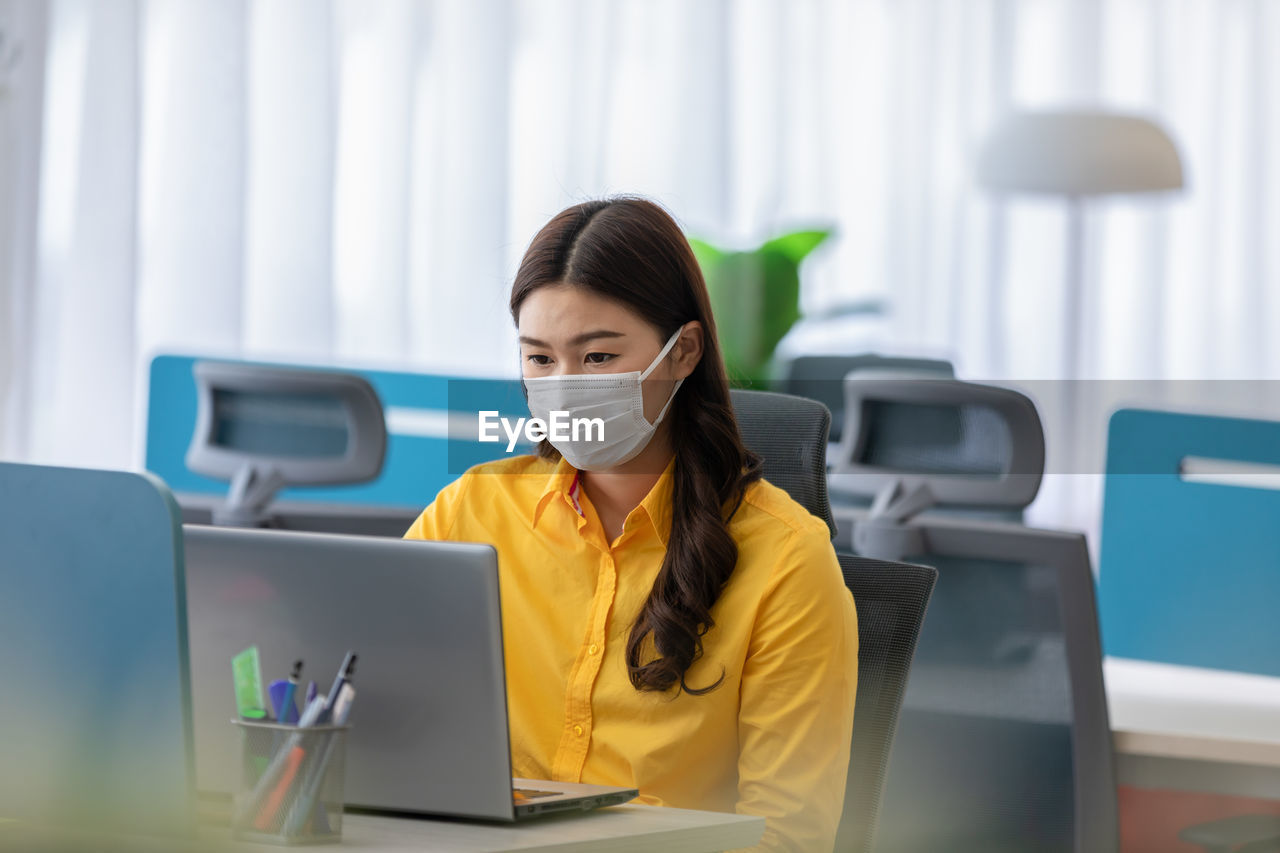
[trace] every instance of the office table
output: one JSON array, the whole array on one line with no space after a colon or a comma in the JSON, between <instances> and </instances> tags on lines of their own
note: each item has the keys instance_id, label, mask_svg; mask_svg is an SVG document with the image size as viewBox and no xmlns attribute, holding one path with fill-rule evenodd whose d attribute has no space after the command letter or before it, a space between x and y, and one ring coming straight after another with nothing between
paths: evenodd
<instances>
[{"instance_id":1,"label":"office table","mask_svg":"<svg viewBox=\"0 0 1280 853\"><path fill-rule=\"evenodd\" d=\"M343 848L395 853L436 849L468 853L484 851L615 851L673 851L687 853L705 853L753 845L761 839L765 824L764 818L629 804L576 815L551 816L515 825L480 824L460 821L436 821L364 815L345 815Z\"/></svg>"},{"instance_id":2,"label":"office table","mask_svg":"<svg viewBox=\"0 0 1280 853\"><path fill-rule=\"evenodd\" d=\"M335 850L389 853L421 853L425 851L456 851L460 853L494 853L501 851L537 851L541 853L579 853L584 851L690 853L704 853L754 845L761 839L766 821L759 817L627 804L582 814L554 815L518 824L487 824L464 821L430 820L360 814L344 815L342 843ZM171 839L148 838L106 839L61 830L34 828L17 824L0 825L0 850L19 849L27 851L82 849L100 853L164 851L211 853L229 851L267 851L274 848L258 844L229 842L227 828L202 827L199 840L184 844Z\"/></svg>"},{"instance_id":3,"label":"office table","mask_svg":"<svg viewBox=\"0 0 1280 853\"><path fill-rule=\"evenodd\" d=\"M1109 657L1103 663L1119 783L1139 787L1175 789L1280 800L1280 678Z\"/></svg>"},{"instance_id":4,"label":"office table","mask_svg":"<svg viewBox=\"0 0 1280 853\"><path fill-rule=\"evenodd\" d=\"M272 502L269 512L274 524L281 529L355 535L367 535L400 538L421 514L422 507L415 508L294 501ZM182 522L206 525L211 523L213 509L225 502L225 496L194 493L176 494L182 513ZM424 498L428 504L434 495Z\"/></svg>"}]
</instances>

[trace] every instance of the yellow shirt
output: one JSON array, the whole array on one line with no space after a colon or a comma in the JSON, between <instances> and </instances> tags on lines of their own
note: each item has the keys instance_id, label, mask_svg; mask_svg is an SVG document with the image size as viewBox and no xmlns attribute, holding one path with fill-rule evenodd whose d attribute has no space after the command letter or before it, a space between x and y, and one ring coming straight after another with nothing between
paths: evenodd
<instances>
[{"instance_id":1,"label":"yellow shirt","mask_svg":"<svg viewBox=\"0 0 1280 853\"><path fill-rule=\"evenodd\" d=\"M630 682L625 660L626 641L663 561L670 527L673 461L612 544L569 464L524 455L475 467L440 492L405 537L489 543L498 551L514 776L636 787L646 803L767 817L762 850L831 850L843 803L857 678L857 618L825 526L779 488L761 480L750 486L728 529L740 549L737 566L711 611L715 625L703 638L704 655L686 672L686 684L704 688L725 673L722 685L708 694L638 692Z\"/></svg>"}]
</instances>

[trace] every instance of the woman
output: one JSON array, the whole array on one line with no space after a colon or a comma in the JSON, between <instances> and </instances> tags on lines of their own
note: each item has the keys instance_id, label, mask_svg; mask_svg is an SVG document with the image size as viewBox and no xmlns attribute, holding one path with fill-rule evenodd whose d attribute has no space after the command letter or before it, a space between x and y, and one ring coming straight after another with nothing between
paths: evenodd
<instances>
[{"instance_id":1,"label":"woman","mask_svg":"<svg viewBox=\"0 0 1280 853\"><path fill-rule=\"evenodd\" d=\"M648 804L764 815L767 826L761 850L831 850L843 800L856 684L857 638L855 609L842 581L826 525L760 476L760 460L744 447L735 421L704 280L680 228L662 209L643 199L623 198L579 204L557 215L536 235L517 273L510 299L531 413L546 420L553 410L603 422L604 430L581 430L542 441L536 454L479 465L440 492L406 537L493 543L499 553L514 774L521 777L637 787Z\"/></svg>"}]
</instances>

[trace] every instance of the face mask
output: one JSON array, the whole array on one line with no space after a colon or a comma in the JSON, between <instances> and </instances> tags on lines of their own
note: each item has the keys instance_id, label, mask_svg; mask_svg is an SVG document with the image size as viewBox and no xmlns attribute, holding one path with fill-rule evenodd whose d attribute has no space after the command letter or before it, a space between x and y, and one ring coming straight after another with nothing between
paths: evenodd
<instances>
[{"instance_id":1,"label":"face mask","mask_svg":"<svg viewBox=\"0 0 1280 853\"><path fill-rule=\"evenodd\" d=\"M570 465L579 470L608 470L633 459L645 448L663 418L683 380L677 380L666 403L652 424L644 416L642 383L672 349L681 332L679 328L645 371L600 375L575 375L529 378L524 379L531 415L552 425L552 412L567 412L567 422L563 430L550 432L548 439ZM581 419L599 419L603 424L603 437L598 426L580 425L575 436L572 424ZM566 419L562 414L559 419L564 424Z\"/></svg>"}]
</instances>

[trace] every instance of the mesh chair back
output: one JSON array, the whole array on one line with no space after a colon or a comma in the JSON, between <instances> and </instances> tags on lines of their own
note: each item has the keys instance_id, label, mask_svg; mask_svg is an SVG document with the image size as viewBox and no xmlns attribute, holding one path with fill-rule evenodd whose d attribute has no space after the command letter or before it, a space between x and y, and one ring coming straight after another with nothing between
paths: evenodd
<instances>
[{"instance_id":1,"label":"mesh chair back","mask_svg":"<svg viewBox=\"0 0 1280 853\"><path fill-rule=\"evenodd\" d=\"M837 554L846 585L852 593L858 614L859 664L855 718L844 810L834 850L844 853L861 853L872 850L887 766L915 648L938 571L932 568Z\"/></svg>"},{"instance_id":2,"label":"mesh chair back","mask_svg":"<svg viewBox=\"0 0 1280 853\"><path fill-rule=\"evenodd\" d=\"M731 394L740 433L746 446L763 458L763 478L785 491L812 514L826 522L834 537L836 530L828 497L826 471L826 454L831 412L824 405L815 401L785 394L734 389Z\"/></svg>"},{"instance_id":3,"label":"mesh chair back","mask_svg":"<svg viewBox=\"0 0 1280 853\"><path fill-rule=\"evenodd\" d=\"M885 557L933 565L938 573L896 726L899 736L885 781L876 841L877 853L900 853L944 849L951 853L1036 850L1045 853L1113 853L1118 849L1115 780L1094 595L1094 579L1083 534L964 519L920 516L904 526L919 535L908 549ZM852 538L869 516L840 516Z\"/></svg>"}]
</instances>

